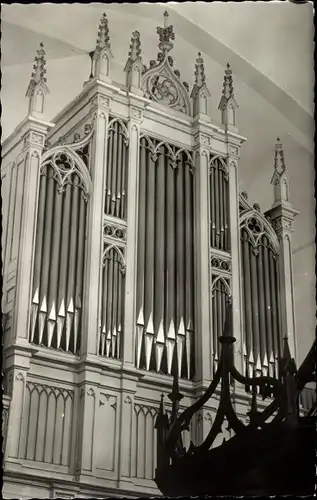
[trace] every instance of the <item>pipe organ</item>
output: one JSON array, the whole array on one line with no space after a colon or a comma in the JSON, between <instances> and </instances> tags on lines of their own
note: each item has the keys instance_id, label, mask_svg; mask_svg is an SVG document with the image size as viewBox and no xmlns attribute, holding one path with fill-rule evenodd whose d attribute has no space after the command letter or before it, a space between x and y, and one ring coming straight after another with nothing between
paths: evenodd
<instances>
[{"instance_id":1,"label":"pipe organ","mask_svg":"<svg viewBox=\"0 0 317 500\"><path fill-rule=\"evenodd\" d=\"M47 98L46 72L43 45L38 51L28 91L30 115L4 143L2 165L4 216L4 272L3 311L6 316L4 336L5 352L5 385L10 404L5 466L11 478L23 471L23 482L29 473L31 488L35 470L40 468L44 493L33 491L32 497L50 497L49 489L54 482L52 497L72 498L84 489L89 497L118 495L155 496L154 472L155 422L161 393L171 393L173 375L177 372L184 397L181 410L192 404L212 381L220 358L218 337L223 331L226 301L232 297L233 307L236 365L248 374L277 376L282 337L288 334L293 304L286 295L291 283L290 258L291 208L281 208L278 200L271 212L263 216L257 205L252 207L238 190L238 162L243 139L235 128L237 104L233 95L232 70L227 65L219 108L222 127L214 125L208 115L209 94L202 55L198 54L192 91L181 79L170 54L174 33L164 13L164 27L159 28L159 51L156 60L151 60L148 67L142 62L140 32L133 31L127 64L125 85L111 80L112 53L107 15L102 17L95 51L92 55L92 72L79 95L50 124L37 104ZM215 407L203 407L194 427L184 433L184 442L200 442L209 432ZM280 201L285 194L285 168L275 168L273 182ZM241 411L248 412L247 401L240 399ZM166 402L167 412L173 413L176 405ZM14 498L23 495L15 489Z\"/></svg>"}]
</instances>

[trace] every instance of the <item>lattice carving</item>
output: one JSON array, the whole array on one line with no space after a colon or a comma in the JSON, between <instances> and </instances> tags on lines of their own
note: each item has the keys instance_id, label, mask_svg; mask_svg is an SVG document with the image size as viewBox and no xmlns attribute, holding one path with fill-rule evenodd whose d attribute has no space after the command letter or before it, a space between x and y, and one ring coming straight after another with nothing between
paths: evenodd
<instances>
[{"instance_id":1,"label":"lattice carving","mask_svg":"<svg viewBox=\"0 0 317 500\"><path fill-rule=\"evenodd\" d=\"M253 251L255 255L258 255L258 251L257 247L261 244L263 236L266 235L270 243L272 250L277 254L279 251L279 243L276 235L271 225L265 217L257 210L252 210L245 213L240 217L240 229L244 228L248 235L248 239L252 246Z\"/></svg>"}]
</instances>

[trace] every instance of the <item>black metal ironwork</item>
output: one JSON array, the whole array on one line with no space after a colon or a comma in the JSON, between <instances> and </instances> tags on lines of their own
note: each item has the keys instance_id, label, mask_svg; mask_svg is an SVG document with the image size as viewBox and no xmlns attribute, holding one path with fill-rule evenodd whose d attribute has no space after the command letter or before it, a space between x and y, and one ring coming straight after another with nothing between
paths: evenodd
<instances>
[{"instance_id":1,"label":"black metal ironwork","mask_svg":"<svg viewBox=\"0 0 317 500\"><path fill-rule=\"evenodd\" d=\"M279 362L280 374L279 379L268 376L250 377L241 375L234 365L233 345L236 339L232 336L232 304L228 301L223 335L218 338L222 347L218 368L208 389L195 403L178 415L180 401L183 397L179 389L177 369L174 373L173 390L168 396L172 403L172 416L170 420L164 412L163 395L156 423L157 435L157 466L155 480L162 493L171 496L229 494L237 495L260 494L264 495L285 494L311 494L314 490L315 469L314 464L315 454L314 450L315 428L312 417L316 412L316 404L305 417L300 415L299 404L300 393L308 382L315 380L316 374L315 362L316 340L299 370L296 369L295 360L291 357L287 337L283 341L283 354ZM209 433L201 444L195 446L192 441L187 451L183 445L182 432L189 429L190 421L215 393L220 384L220 397L219 406ZM234 409L230 392L230 385L233 380L252 389L252 398L248 424L243 423L238 417ZM234 435L220 446L212 448L216 438L221 432L225 418ZM271 396L274 400L262 411L258 410L257 399L259 392L263 399Z\"/></svg>"}]
</instances>

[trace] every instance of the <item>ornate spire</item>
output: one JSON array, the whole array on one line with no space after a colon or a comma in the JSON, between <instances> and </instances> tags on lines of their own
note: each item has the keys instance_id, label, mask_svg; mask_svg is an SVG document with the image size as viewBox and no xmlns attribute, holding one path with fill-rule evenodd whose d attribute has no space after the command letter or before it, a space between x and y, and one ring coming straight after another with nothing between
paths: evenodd
<instances>
[{"instance_id":1,"label":"ornate spire","mask_svg":"<svg viewBox=\"0 0 317 500\"><path fill-rule=\"evenodd\" d=\"M96 50L100 51L105 48L105 47L110 48L110 42L109 44L110 39L109 34L108 20L106 14L104 13L101 19L99 27L98 35L96 43Z\"/></svg>"},{"instance_id":2,"label":"ornate spire","mask_svg":"<svg viewBox=\"0 0 317 500\"><path fill-rule=\"evenodd\" d=\"M98 35L96 43L96 48L94 52L93 59L94 62L93 67L93 77L102 80L110 82L110 63L113 56L111 52L109 30L108 24L108 20L106 14L104 13L101 19L99 26Z\"/></svg>"},{"instance_id":3,"label":"ornate spire","mask_svg":"<svg viewBox=\"0 0 317 500\"><path fill-rule=\"evenodd\" d=\"M273 175L271 180L271 184L274 185L274 203L289 202L289 179L287 173L285 164L283 147L279 138L278 137L275 145L274 160L274 170Z\"/></svg>"},{"instance_id":4,"label":"ornate spire","mask_svg":"<svg viewBox=\"0 0 317 500\"><path fill-rule=\"evenodd\" d=\"M27 89L26 96L29 97L29 114L42 114L44 110L44 95L48 95L49 91L47 84L46 71L46 64L44 46L41 41L40 47L37 51L37 55L35 57L35 61L33 65L33 69L30 81Z\"/></svg>"},{"instance_id":5,"label":"ornate spire","mask_svg":"<svg viewBox=\"0 0 317 500\"><path fill-rule=\"evenodd\" d=\"M201 52L198 53L198 58L196 59L195 70L195 83L199 88L203 86L205 83L206 78L205 75L204 66L204 62L201 56Z\"/></svg>"},{"instance_id":6,"label":"ornate spire","mask_svg":"<svg viewBox=\"0 0 317 500\"><path fill-rule=\"evenodd\" d=\"M191 93L191 97L193 100L193 115L195 116L198 114L203 114L207 115L207 104L210 93L206 85L206 79L204 67L204 62L200 51L196 60L195 69L195 82Z\"/></svg>"},{"instance_id":7,"label":"ornate spire","mask_svg":"<svg viewBox=\"0 0 317 500\"><path fill-rule=\"evenodd\" d=\"M133 91L137 93L141 93L139 89L141 88L141 78L144 71L144 66L142 62L141 55L141 47L140 34L138 31L134 31L132 34L129 53L127 62L124 70L127 74L127 85L129 90Z\"/></svg>"},{"instance_id":8,"label":"ornate spire","mask_svg":"<svg viewBox=\"0 0 317 500\"><path fill-rule=\"evenodd\" d=\"M164 14L164 27L157 27L157 33L159 36L159 42L160 40L159 47L160 49L164 54L169 51L173 48L173 43L169 40L174 40L175 38L175 34L173 30L173 25L168 25L168 19L169 15L167 11L165 11Z\"/></svg>"},{"instance_id":9,"label":"ornate spire","mask_svg":"<svg viewBox=\"0 0 317 500\"><path fill-rule=\"evenodd\" d=\"M228 62L226 67L223 85L222 94L218 108L222 113L222 124L229 126L235 126L235 111L238 107L234 97L234 91L233 84L232 71L229 63Z\"/></svg>"}]
</instances>

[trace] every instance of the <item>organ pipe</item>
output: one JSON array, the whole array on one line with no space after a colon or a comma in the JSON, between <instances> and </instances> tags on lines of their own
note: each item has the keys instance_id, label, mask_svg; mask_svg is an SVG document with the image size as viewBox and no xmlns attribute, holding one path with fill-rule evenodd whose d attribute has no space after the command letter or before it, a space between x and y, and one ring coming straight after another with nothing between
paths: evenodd
<instances>
[{"instance_id":1,"label":"organ pipe","mask_svg":"<svg viewBox=\"0 0 317 500\"><path fill-rule=\"evenodd\" d=\"M260 334L260 356L262 364L263 364L265 353L267 352L266 337L266 314L267 314L265 306L265 291L264 287L263 266L263 251L264 249L262 244L258 246L259 253L257 266L258 274L258 296L259 302L258 306L259 312Z\"/></svg>"},{"instance_id":2,"label":"organ pipe","mask_svg":"<svg viewBox=\"0 0 317 500\"><path fill-rule=\"evenodd\" d=\"M220 213L220 221L219 225L220 237L220 249L224 249L224 212L223 205L224 203L223 194L224 174L222 169L220 170L219 171L219 184L217 187L219 191L219 195Z\"/></svg>"},{"instance_id":3,"label":"organ pipe","mask_svg":"<svg viewBox=\"0 0 317 500\"><path fill-rule=\"evenodd\" d=\"M249 245L249 257L251 265L250 267L251 283L251 295L252 299L249 307L251 306L253 310L252 313L252 320L253 342L253 350L255 363L259 354L259 322L258 299L258 294L257 271L257 258L254 254L254 251L251 245Z\"/></svg>"}]
</instances>

